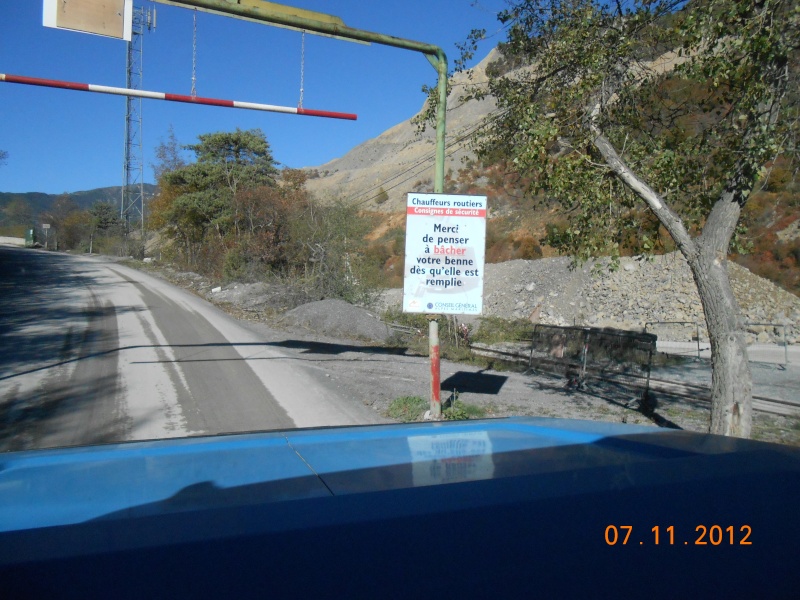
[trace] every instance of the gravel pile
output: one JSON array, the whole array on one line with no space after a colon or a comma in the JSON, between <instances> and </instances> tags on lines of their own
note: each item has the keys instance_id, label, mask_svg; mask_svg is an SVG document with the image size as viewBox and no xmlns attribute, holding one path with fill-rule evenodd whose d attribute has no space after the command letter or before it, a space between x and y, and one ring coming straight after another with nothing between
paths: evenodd
<instances>
[{"instance_id":1,"label":"gravel pile","mask_svg":"<svg viewBox=\"0 0 800 600\"><path fill-rule=\"evenodd\" d=\"M333 299L327 299L306 304L289 311L277 322L282 325L298 327L317 333L338 337L376 342L383 342L390 336L389 328L375 314L341 300Z\"/></svg>"},{"instance_id":2,"label":"gravel pile","mask_svg":"<svg viewBox=\"0 0 800 600\"><path fill-rule=\"evenodd\" d=\"M661 340L688 341L697 333L694 325L670 325L675 322L699 323L701 339L707 339L701 303L687 263L678 252L646 260L622 258L619 270L610 273L604 264L589 264L570 270L570 259L561 257L531 261L517 260L485 266L484 291L484 315L513 319L525 319L542 324L605 327L642 331L647 324L649 331L655 331ZM783 327L776 326L786 324L787 343L792 344L800 342L800 298L734 263L728 263L732 286L747 325L749 343L782 343ZM389 290L382 297L381 309L402 307L402 290Z\"/></svg>"}]
</instances>

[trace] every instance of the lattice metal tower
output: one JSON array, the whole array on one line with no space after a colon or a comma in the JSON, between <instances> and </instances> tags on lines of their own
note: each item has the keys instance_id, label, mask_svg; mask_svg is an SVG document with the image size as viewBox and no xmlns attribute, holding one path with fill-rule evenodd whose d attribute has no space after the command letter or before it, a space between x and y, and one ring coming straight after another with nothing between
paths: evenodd
<instances>
[{"instance_id":1,"label":"lattice metal tower","mask_svg":"<svg viewBox=\"0 0 800 600\"><path fill-rule=\"evenodd\" d=\"M141 99L128 96L126 100L125 127L125 138L120 216L128 229L136 223L144 229L143 149L142 142L142 120ZM155 26L155 10L134 7L133 14L131 41L127 43L126 69L126 87L133 89L141 89L143 66L142 61L144 29L152 30Z\"/></svg>"}]
</instances>

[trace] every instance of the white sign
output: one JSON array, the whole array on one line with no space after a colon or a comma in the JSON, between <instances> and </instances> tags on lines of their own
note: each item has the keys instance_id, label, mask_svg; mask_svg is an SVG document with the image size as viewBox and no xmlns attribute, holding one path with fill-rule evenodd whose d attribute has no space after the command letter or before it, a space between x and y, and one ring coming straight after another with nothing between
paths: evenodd
<instances>
[{"instance_id":1,"label":"white sign","mask_svg":"<svg viewBox=\"0 0 800 600\"><path fill-rule=\"evenodd\" d=\"M407 216L403 310L410 313L461 314L477 315L482 313L487 196L477 196L409 193L407 199Z\"/></svg>"},{"instance_id":2,"label":"white sign","mask_svg":"<svg viewBox=\"0 0 800 600\"><path fill-rule=\"evenodd\" d=\"M133 6L133 0L43 0L43 26L76 31L132 41Z\"/></svg>"}]
</instances>

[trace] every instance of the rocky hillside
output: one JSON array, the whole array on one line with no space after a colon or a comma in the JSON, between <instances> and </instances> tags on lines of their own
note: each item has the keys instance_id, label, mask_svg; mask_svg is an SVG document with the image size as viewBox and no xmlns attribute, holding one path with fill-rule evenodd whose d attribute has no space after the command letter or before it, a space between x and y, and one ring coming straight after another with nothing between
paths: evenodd
<instances>
[{"instance_id":1,"label":"rocky hillside","mask_svg":"<svg viewBox=\"0 0 800 600\"><path fill-rule=\"evenodd\" d=\"M546 324L612 327L630 330L643 330L646 325L662 339L689 341L696 333L695 323L699 323L701 339L707 340L701 304L687 263L677 252L647 260L623 258L618 271L610 272L601 265L598 274L593 274L593 264L571 271L568 258L553 258L530 261L518 260L485 265L484 315L529 320ZM782 342L782 329L763 324L787 324L787 339L791 345L800 341L800 299L737 264L729 262L732 285L748 326L750 343ZM390 290L385 297L385 306L400 307L403 290Z\"/></svg>"},{"instance_id":2,"label":"rocky hillside","mask_svg":"<svg viewBox=\"0 0 800 600\"><path fill-rule=\"evenodd\" d=\"M415 118L426 110L425 104L417 116L398 124L377 137L360 144L345 155L320 166L306 169L311 177L307 185L310 191L320 196L333 195L361 204L367 209L390 212L404 209L406 193L414 191L433 191L435 140L435 129L429 125L424 133L419 133ZM474 157L469 144L471 136L484 118L497 108L492 96L479 100L462 101L466 86L479 86L487 81L486 68L501 56L494 48L480 63L468 71L456 74L450 79L451 91L448 97L446 123L446 156L445 171L454 175L464 166L464 159ZM655 70L671 70L681 59L674 52L668 52L648 65ZM379 201L381 190L386 192L388 200Z\"/></svg>"},{"instance_id":3,"label":"rocky hillside","mask_svg":"<svg viewBox=\"0 0 800 600\"><path fill-rule=\"evenodd\" d=\"M413 190L432 190L434 170L435 130L429 126L420 135L416 124L410 119L391 128L376 138L367 141L354 148L344 156L317 167L308 169L311 177L306 186L312 193L337 195L363 205L367 208L390 212L400 210L405 204L405 194ZM472 85L486 81L485 67L498 56L493 50L482 62L471 70L471 75L464 73L455 75L451 80L452 90L448 98L446 156L446 170L451 169L456 173L461 166L463 158L470 155L467 138L484 117L496 108L492 97L481 101L461 102L460 97L469 78ZM388 194L388 200L380 203L376 202L381 188Z\"/></svg>"}]
</instances>

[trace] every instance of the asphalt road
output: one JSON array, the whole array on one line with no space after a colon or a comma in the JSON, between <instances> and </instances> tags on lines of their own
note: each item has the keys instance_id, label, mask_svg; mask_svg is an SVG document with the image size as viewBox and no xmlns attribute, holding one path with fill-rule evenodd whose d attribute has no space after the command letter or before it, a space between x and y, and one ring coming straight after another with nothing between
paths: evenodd
<instances>
[{"instance_id":1,"label":"asphalt road","mask_svg":"<svg viewBox=\"0 0 800 600\"><path fill-rule=\"evenodd\" d=\"M313 373L206 302L170 284L106 259L4 247L0 247L0 450L36 448L286 428L369 423L375 420L374 411L349 401L323 385Z\"/></svg>"}]
</instances>

